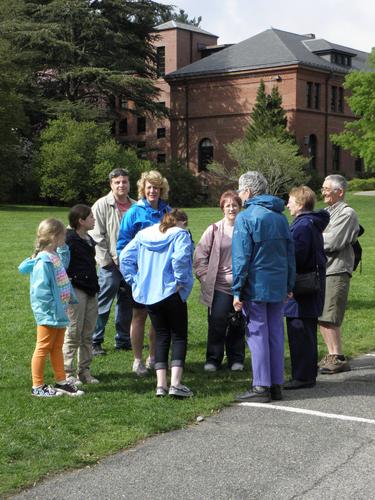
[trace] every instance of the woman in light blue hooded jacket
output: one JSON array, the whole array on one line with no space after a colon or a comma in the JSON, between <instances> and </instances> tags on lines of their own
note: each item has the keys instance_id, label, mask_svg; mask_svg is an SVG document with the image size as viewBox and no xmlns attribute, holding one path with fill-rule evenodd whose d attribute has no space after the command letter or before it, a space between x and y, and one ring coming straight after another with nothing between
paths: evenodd
<instances>
[{"instance_id":1,"label":"woman in light blue hooded jacket","mask_svg":"<svg viewBox=\"0 0 375 500\"><path fill-rule=\"evenodd\" d=\"M186 230L187 220L187 214L177 209L173 209L171 213L165 214L160 224L156 224L140 231L120 253L120 269L126 282L131 285L134 300L146 306L153 326L156 332L156 343L155 366L157 377L156 396L162 396L169 395L177 397L189 397L193 395L192 391L181 383L182 374L185 361L187 345L187 330L188 322L186 301L191 291L193 284L192 264L193 244L190 233ZM172 342L171 371L171 385L168 391L167 382L168 354Z\"/></svg>"}]
</instances>

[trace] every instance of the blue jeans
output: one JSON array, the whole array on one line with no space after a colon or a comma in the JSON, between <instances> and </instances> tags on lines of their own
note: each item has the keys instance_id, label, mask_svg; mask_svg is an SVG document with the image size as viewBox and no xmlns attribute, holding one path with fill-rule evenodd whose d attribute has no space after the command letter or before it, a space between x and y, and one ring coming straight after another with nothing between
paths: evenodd
<instances>
[{"instance_id":1,"label":"blue jeans","mask_svg":"<svg viewBox=\"0 0 375 500\"><path fill-rule=\"evenodd\" d=\"M99 284L100 290L98 296L98 318L92 340L93 345L99 345L103 343L105 329L110 313L111 307L115 297L117 296L117 301L115 309L115 324L116 330L115 343L116 347L122 347L131 348L130 332L130 328L132 317L132 301L130 289L124 281L121 273L115 265L103 267L99 268Z\"/></svg>"},{"instance_id":2,"label":"blue jeans","mask_svg":"<svg viewBox=\"0 0 375 500\"><path fill-rule=\"evenodd\" d=\"M232 329L228 329L228 314L234 312L233 305L233 296L217 290L215 290L212 305L208 312L208 333L206 357L206 362L213 364L217 367L221 365L224 355L224 347L226 352L227 360L229 369L235 363L244 363L245 351L244 332L239 332Z\"/></svg>"}]
</instances>

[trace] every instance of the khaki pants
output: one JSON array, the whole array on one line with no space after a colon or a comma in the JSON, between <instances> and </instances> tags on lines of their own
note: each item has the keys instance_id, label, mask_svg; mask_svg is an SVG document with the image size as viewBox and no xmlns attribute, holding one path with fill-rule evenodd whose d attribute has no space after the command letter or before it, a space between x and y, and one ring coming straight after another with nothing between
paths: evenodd
<instances>
[{"instance_id":1,"label":"khaki pants","mask_svg":"<svg viewBox=\"0 0 375 500\"><path fill-rule=\"evenodd\" d=\"M80 377L88 373L92 357L92 335L96 324L98 313L98 307L97 294L93 297L89 295L80 289L74 288L78 300L78 304L70 305L68 309L68 315L70 323L65 333L65 338L63 347L64 361L64 367L67 376L76 376L74 366L74 359L77 354L77 375Z\"/></svg>"}]
</instances>

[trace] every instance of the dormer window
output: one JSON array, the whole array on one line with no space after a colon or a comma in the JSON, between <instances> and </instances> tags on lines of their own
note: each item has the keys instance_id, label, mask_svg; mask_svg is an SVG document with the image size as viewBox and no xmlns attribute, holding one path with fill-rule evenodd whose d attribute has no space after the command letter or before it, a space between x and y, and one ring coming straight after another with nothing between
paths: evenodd
<instances>
[{"instance_id":1,"label":"dormer window","mask_svg":"<svg viewBox=\"0 0 375 500\"><path fill-rule=\"evenodd\" d=\"M351 56L342 53L336 52L332 52L331 55L331 62L338 65L344 66L351 67Z\"/></svg>"}]
</instances>

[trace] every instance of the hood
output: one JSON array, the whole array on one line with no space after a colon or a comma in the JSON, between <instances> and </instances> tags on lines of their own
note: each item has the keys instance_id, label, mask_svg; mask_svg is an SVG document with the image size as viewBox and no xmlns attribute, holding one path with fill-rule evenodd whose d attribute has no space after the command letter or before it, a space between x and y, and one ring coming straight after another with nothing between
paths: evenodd
<instances>
[{"instance_id":1,"label":"hood","mask_svg":"<svg viewBox=\"0 0 375 500\"><path fill-rule=\"evenodd\" d=\"M313 212L303 213L297 216L295 220L300 220L304 218L308 218L314 225L318 230L319 232L323 232L325 228L326 228L328 224L330 219L330 215L327 210L323 209L318 211Z\"/></svg>"},{"instance_id":2,"label":"hood","mask_svg":"<svg viewBox=\"0 0 375 500\"><path fill-rule=\"evenodd\" d=\"M137 205L146 209L146 208L152 211L158 212L162 210L167 206L167 202L161 199L159 199L158 204L158 208L156 209L153 208L149 203L146 198L143 198L137 201Z\"/></svg>"},{"instance_id":3,"label":"hood","mask_svg":"<svg viewBox=\"0 0 375 500\"><path fill-rule=\"evenodd\" d=\"M51 262L47 252L42 251L34 258L28 258L26 259L19 265L18 270L23 274L30 274L33 270L36 264L39 260L43 260L47 262Z\"/></svg>"},{"instance_id":4,"label":"hood","mask_svg":"<svg viewBox=\"0 0 375 500\"><path fill-rule=\"evenodd\" d=\"M244 208L257 205L276 212L280 213L284 211L285 207L285 203L282 199L272 195L267 194L263 194L249 199L245 202Z\"/></svg>"},{"instance_id":5,"label":"hood","mask_svg":"<svg viewBox=\"0 0 375 500\"><path fill-rule=\"evenodd\" d=\"M170 228L164 233L160 232L159 228L161 224L155 224L151 226L142 230L137 233L136 237L140 244L144 246L148 251L163 252L176 237L180 232L186 232L186 230L178 227L174 227Z\"/></svg>"}]
</instances>

